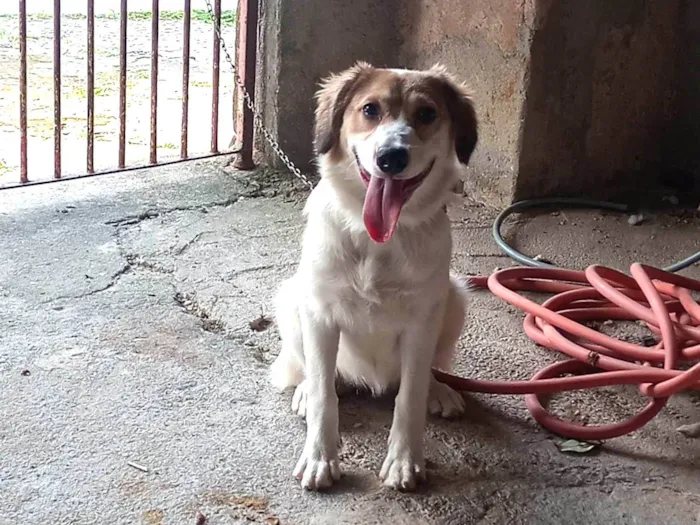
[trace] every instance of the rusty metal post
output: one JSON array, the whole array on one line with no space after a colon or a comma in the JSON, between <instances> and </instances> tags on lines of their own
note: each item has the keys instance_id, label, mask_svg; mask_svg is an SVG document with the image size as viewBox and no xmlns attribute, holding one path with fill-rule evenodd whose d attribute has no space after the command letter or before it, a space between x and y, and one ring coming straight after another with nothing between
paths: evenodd
<instances>
[{"instance_id":1,"label":"rusty metal post","mask_svg":"<svg viewBox=\"0 0 700 525\"><path fill-rule=\"evenodd\" d=\"M157 124L158 82L158 61L159 39L159 0L152 0L152 35L151 58L151 103L150 134L150 164L157 164Z\"/></svg>"},{"instance_id":2,"label":"rusty metal post","mask_svg":"<svg viewBox=\"0 0 700 525\"><path fill-rule=\"evenodd\" d=\"M211 118L211 153L218 153L218 147L219 102L220 90L220 61L221 45L219 37L215 29L213 32L213 54L212 77L212 95ZM221 0L214 0L214 13L215 21L221 32Z\"/></svg>"},{"instance_id":3,"label":"rusty metal post","mask_svg":"<svg viewBox=\"0 0 700 525\"><path fill-rule=\"evenodd\" d=\"M251 98L255 100L255 83L258 13L258 0L241 0L239 4L238 15L240 19L237 64L240 77ZM236 134L239 138L241 149L234 162L234 167L243 170L253 169L255 165L252 158L254 134L252 111L243 103L243 110L237 114L235 125Z\"/></svg>"},{"instance_id":4,"label":"rusty metal post","mask_svg":"<svg viewBox=\"0 0 700 525\"><path fill-rule=\"evenodd\" d=\"M119 76L119 119L120 123L119 136L118 167L123 169L126 164L126 101L127 94L126 90L127 86L127 34L128 12L128 0L121 0L120 13L120 53Z\"/></svg>"},{"instance_id":5,"label":"rusty metal post","mask_svg":"<svg viewBox=\"0 0 700 525\"><path fill-rule=\"evenodd\" d=\"M19 11L20 65L20 132L21 136L20 145L20 184L28 183L27 127L27 25L26 0L19 0Z\"/></svg>"},{"instance_id":6,"label":"rusty metal post","mask_svg":"<svg viewBox=\"0 0 700 525\"><path fill-rule=\"evenodd\" d=\"M54 179L61 179L61 143L62 139L61 134L62 130L61 113L61 0L54 0L54 33L53 37L54 43Z\"/></svg>"},{"instance_id":7,"label":"rusty metal post","mask_svg":"<svg viewBox=\"0 0 700 525\"><path fill-rule=\"evenodd\" d=\"M188 137L189 115L189 84L190 68L191 14L191 0L184 0L183 33L183 53L182 86L182 113L181 136L181 151L180 156L182 160L188 158Z\"/></svg>"},{"instance_id":8,"label":"rusty metal post","mask_svg":"<svg viewBox=\"0 0 700 525\"><path fill-rule=\"evenodd\" d=\"M95 89L94 80L95 52L95 21L94 4L95 0L87 0L87 173L94 173L94 93Z\"/></svg>"}]
</instances>

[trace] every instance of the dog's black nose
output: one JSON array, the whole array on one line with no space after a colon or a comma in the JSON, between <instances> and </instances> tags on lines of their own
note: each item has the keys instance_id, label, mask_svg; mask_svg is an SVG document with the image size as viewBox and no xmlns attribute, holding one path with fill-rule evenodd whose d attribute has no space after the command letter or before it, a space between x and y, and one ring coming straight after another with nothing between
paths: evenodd
<instances>
[{"instance_id":1,"label":"dog's black nose","mask_svg":"<svg viewBox=\"0 0 700 525\"><path fill-rule=\"evenodd\" d=\"M409 162L409 153L407 148L383 148L378 150L377 159L377 165L382 172L393 175L401 173L407 166Z\"/></svg>"}]
</instances>

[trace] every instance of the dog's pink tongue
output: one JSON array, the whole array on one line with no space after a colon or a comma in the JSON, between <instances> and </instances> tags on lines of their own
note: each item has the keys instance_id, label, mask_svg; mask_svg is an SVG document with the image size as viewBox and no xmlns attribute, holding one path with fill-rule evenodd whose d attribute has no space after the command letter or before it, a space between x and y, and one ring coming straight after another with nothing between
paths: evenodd
<instances>
[{"instance_id":1,"label":"dog's pink tongue","mask_svg":"<svg viewBox=\"0 0 700 525\"><path fill-rule=\"evenodd\" d=\"M387 242L393 234L397 224L401 210L405 202L402 181L380 178L371 176L364 202L363 213L364 224L369 235L375 242L382 243Z\"/></svg>"}]
</instances>

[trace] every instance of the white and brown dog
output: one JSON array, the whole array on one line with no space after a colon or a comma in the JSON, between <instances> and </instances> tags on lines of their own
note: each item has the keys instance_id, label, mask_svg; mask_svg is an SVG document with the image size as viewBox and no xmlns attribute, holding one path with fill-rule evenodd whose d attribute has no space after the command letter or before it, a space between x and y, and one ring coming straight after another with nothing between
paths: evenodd
<instances>
[{"instance_id":1,"label":"white and brown dog","mask_svg":"<svg viewBox=\"0 0 700 525\"><path fill-rule=\"evenodd\" d=\"M305 208L307 219L300 264L295 275L281 285L276 302L276 316L282 340L282 349L271 370L273 384L280 388L296 387L291 407L307 420L307 438L294 473L305 489L325 489L340 477L337 380L368 387L375 395L399 386L388 444L388 453L379 474L387 486L410 491L425 477L423 437L427 411L447 417L463 413L465 403L460 395L432 377L431 366L448 371L465 319L465 288L449 271L452 247L450 221L444 211L459 180L460 164L466 165L477 142L477 124L472 102L463 88L440 66L424 71L378 69L361 62L345 72L326 79L317 95L315 145L322 179L309 198Z\"/></svg>"}]
</instances>

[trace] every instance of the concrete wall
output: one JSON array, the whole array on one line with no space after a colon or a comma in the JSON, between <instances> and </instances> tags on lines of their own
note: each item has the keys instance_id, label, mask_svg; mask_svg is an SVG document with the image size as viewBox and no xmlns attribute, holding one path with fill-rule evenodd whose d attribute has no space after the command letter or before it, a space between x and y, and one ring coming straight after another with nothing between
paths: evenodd
<instances>
[{"instance_id":1,"label":"concrete wall","mask_svg":"<svg viewBox=\"0 0 700 525\"><path fill-rule=\"evenodd\" d=\"M515 197L520 198L548 195L582 195L608 197L620 192L623 186L655 184L656 174L664 159L664 138L673 125L676 61L679 44L679 0L628 0L617 2L606 0L564 0L552 3L532 41L530 61L530 80L524 114L523 136Z\"/></svg>"},{"instance_id":2,"label":"concrete wall","mask_svg":"<svg viewBox=\"0 0 700 525\"><path fill-rule=\"evenodd\" d=\"M263 0L259 84L267 125L276 133L290 156L307 168L312 157L311 137L314 90L319 79L360 59L379 65L422 68L440 62L471 86L480 122L480 141L466 176L466 188L473 197L499 207L516 199L552 195L616 196L626 188L646 188L661 182L677 184L677 178L695 180L700 170L700 98L696 95L700 81L700 2L689 0L519 0Z\"/></svg>"},{"instance_id":3,"label":"concrete wall","mask_svg":"<svg viewBox=\"0 0 700 525\"><path fill-rule=\"evenodd\" d=\"M694 197L700 194L700 2L693 0L687 0L682 3L680 14L680 48L677 61L676 84L677 94L674 107L674 126L665 143L665 169L661 172L662 183L676 189L682 194L689 194Z\"/></svg>"}]
</instances>

